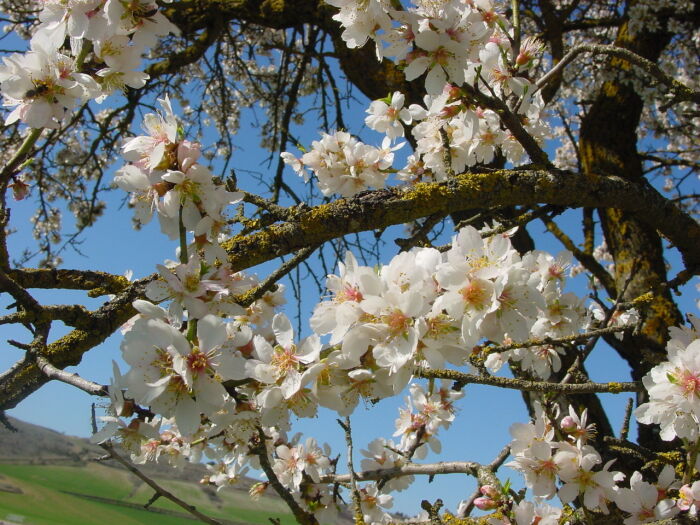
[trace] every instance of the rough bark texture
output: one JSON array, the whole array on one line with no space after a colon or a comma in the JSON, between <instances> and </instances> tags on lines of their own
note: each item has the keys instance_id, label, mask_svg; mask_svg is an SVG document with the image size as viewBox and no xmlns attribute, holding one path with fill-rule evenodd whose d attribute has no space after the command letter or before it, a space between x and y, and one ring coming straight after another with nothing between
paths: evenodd
<instances>
[{"instance_id":1,"label":"rough bark texture","mask_svg":"<svg viewBox=\"0 0 700 525\"><path fill-rule=\"evenodd\" d=\"M667 278L663 254L662 240L654 228L619 208L599 207L598 211L607 245L614 259L616 292L620 300L627 301L649 290L655 290L654 298L644 313L644 322L640 334L626 335L621 342L612 338L607 339L630 366L632 379L639 380L665 356L665 343L668 338L668 327L681 323L682 319L669 290L660 286ZM630 85L619 78L604 83L581 126L580 149L584 172L613 174L640 185L647 184L642 172L642 165L637 147L637 129L643 109L643 101ZM629 32L626 23L619 28L615 44L630 50L652 61L656 61L671 37L670 33L644 31L633 36ZM640 425L640 444L652 448L662 445L654 429ZM630 69L629 64L619 58L611 58L609 62L611 70L624 72Z\"/></svg>"}]
</instances>

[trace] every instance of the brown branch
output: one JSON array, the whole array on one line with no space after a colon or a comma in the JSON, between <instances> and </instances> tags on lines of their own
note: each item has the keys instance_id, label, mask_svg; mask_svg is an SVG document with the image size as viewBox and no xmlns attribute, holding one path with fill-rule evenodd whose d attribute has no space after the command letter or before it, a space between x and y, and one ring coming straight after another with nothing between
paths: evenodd
<instances>
[{"instance_id":1,"label":"brown branch","mask_svg":"<svg viewBox=\"0 0 700 525\"><path fill-rule=\"evenodd\" d=\"M583 266L597 278L610 296L614 298L617 294L614 279L606 269L597 261L593 255L585 252L578 248L575 244L558 226L553 220L543 217L541 220L549 231L563 244L566 249L570 251Z\"/></svg>"},{"instance_id":2,"label":"brown branch","mask_svg":"<svg viewBox=\"0 0 700 525\"><path fill-rule=\"evenodd\" d=\"M356 483L357 479L353 463L353 445L350 422L349 416L346 416L345 421L338 419L336 420L344 431L347 448L347 464L349 473L350 487L354 508L354 517L355 525L365 525L363 510L362 511L361 497Z\"/></svg>"},{"instance_id":3,"label":"brown branch","mask_svg":"<svg viewBox=\"0 0 700 525\"><path fill-rule=\"evenodd\" d=\"M194 506L190 505L162 487L135 467L132 463L117 453L113 446L109 443L104 443L99 445L114 459L154 490L157 494L170 500L203 522L212 525L221 525L223 523L200 512Z\"/></svg>"},{"instance_id":4,"label":"brown branch","mask_svg":"<svg viewBox=\"0 0 700 525\"><path fill-rule=\"evenodd\" d=\"M57 340L44 346L42 354L54 367L61 370L67 366L76 365L80 362L84 353L102 342L125 322L136 313L132 305L134 300L143 297L145 286L155 276L151 276L135 282L113 300L91 313L90 320L90 328L75 329ZM0 376L0 410L10 409L50 380L39 369L36 363L30 359L21 359Z\"/></svg>"},{"instance_id":5,"label":"brown branch","mask_svg":"<svg viewBox=\"0 0 700 525\"><path fill-rule=\"evenodd\" d=\"M302 525L319 525L314 515L305 511L294 498L287 488L280 482L275 473L270 462L265 441L268 439L263 430L259 427L258 432L260 443L255 447L257 448L250 450L258 456L261 468L266 475L270 484L277 493L285 502L294 515L298 523Z\"/></svg>"},{"instance_id":6,"label":"brown branch","mask_svg":"<svg viewBox=\"0 0 700 525\"><path fill-rule=\"evenodd\" d=\"M89 296L95 297L99 295L120 293L131 284L126 277L97 271L61 269L16 269L8 271L8 275L19 285L25 288L58 289L90 290Z\"/></svg>"},{"instance_id":7,"label":"brown branch","mask_svg":"<svg viewBox=\"0 0 700 525\"><path fill-rule=\"evenodd\" d=\"M57 380L73 386L88 393L88 394L98 396L108 396L108 387L83 378L76 373L70 373L59 369L54 366L45 358L41 356L36 356L35 360L38 368L49 380Z\"/></svg>"},{"instance_id":8,"label":"brown branch","mask_svg":"<svg viewBox=\"0 0 700 525\"><path fill-rule=\"evenodd\" d=\"M0 325L5 324L30 323L50 321L60 321L69 326L85 328L89 328L91 323L90 313L83 305L53 305L43 306L40 312L25 310L0 317Z\"/></svg>"},{"instance_id":9,"label":"brown branch","mask_svg":"<svg viewBox=\"0 0 700 525\"><path fill-rule=\"evenodd\" d=\"M238 235L223 243L235 272L298 250L307 246L319 244L346 234L378 229L438 213L496 206L533 205L541 202L570 207L607 207L625 209L638 215L640 219L656 228L673 242L682 254L686 268L693 272L700 270L700 227L695 220L671 203L650 186L636 184L614 176L585 176L581 174L556 170L495 170L484 173L464 173L449 181L438 183L419 183L407 189L394 188L367 192L350 199L341 199L300 212L296 220L274 225L262 231L246 236Z\"/></svg>"},{"instance_id":10,"label":"brown branch","mask_svg":"<svg viewBox=\"0 0 700 525\"><path fill-rule=\"evenodd\" d=\"M244 307L248 306L265 295L269 291L273 289L278 281L311 255L318 246L311 246L300 249L295 256L285 262L265 279L260 285L237 297L234 302Z\"/></svg>"},{"instance_id":11,"label":"brown branch","mask_svg":"<svg viewBox=\"0 0 700 525\"><path fill-rule=\"evenodd\" d=\"M344 235L403 223L437 213L505 205L532 205L543 202L564 206L613 207L636 213L640 219L657 228L673 242L682 254L688 273L697 273L700 268L700 225L649 186L629 182L619 177L598 175L586 176L577 173L554 170L494 170L484 173L464 173L447 182L437 183L420 183L406 189L390 189L367 192L350 199L342 199L299 212L295 220L275 225L250 235L235 236L224 243L233 271L239 271L261 263ZM59 369L79 363L84 353L103 341L135 313L131 303L142 295L145 284L155 277L151 276L130 285L116 298L94 312L94 327L89 330L77 329L47 346L47 359ZM0 410L11 408L47 381L34 364L21 361L0 376Z\"/></svg>"},{"instance_id":12,"label":"brown branch","mask_svg":"<svg viewBox=\"0 0 700 525\"><path fill-rule=\"evenodd\" d=\"M486 376L463 373L458 371L446 369L430 369L420 368L415 372L416 376L425 378L446 379L455 381L459 387L471 383L488 385L524 391L544 393L555 392L570 395L578 395L598 393L642 392L644 388L641 382L577 383L570 384L557 382L535 381L494 376Z\"/></svg>"},{"instance_id":13,"label":"brown branch","mask_svg":"<svg viewBox=\"0 0 700 525\"><path fill-rule=\"evenodd\" d=\"M539 90L560 74L563 69L579 55L586 52L597 54L605 54L620 58L638 67L664 85L673 93L673 102L690 101L700 104L700 92L693 90L664 73L655 63L627 49L613 45L591 44L579 44L571 49L558 64L536 82L536 86Z\"/></svg>"},{"instance_id":14,"label":"brown branch","mask_svg":"<svg viewBox=\"0 0 700 525\"><path fill-rule=\"evenodd\" d=\"M454 461L450 462L441 462L430 464L421 464L409 463L399 467L362 471L354 473L357 481L374 481L412 475L428 475L430 476L444 474L466 474L474 476L478 476L478 469L483 466L475 462ZM351 483L351 474L330 474L321 477L320 483L336 483L347 484Z\"/></svg>"}]
</instances>

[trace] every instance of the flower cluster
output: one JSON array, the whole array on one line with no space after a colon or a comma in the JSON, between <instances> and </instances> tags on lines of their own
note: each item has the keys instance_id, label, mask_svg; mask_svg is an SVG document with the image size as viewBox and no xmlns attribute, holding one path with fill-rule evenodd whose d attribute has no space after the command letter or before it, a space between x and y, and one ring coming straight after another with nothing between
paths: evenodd
<instances>
[{"instance_id":1,"label":"flower cluster","mask_svg":"<svg viewBox=\"0 0 700 525\"><path fill-rule=\"evenodd\" d=\"M338 194L345 197L350 197L370 187L383 188L393 162L394 152L404 144L391 147L389 139L385 139L381 148L376 148L359 141L346 132L338 131L332 135L324 134L321 140L313 142L311 150L303 155L300 159L287 152L282 153L283 161L291 166L299 175L303 176L305 181L309 180L307 169L312 171L317 178L320 189L324 195Z\"/></svg>"},{"instance_id":2,"label":"flower cluster","mask_svg":"<svg viewBox=\"0 0 700 525\"><path fill-rule=\"evenodd\" d=\"M100 102L114 91L142 87L149 76L139 70L142 56L147 48L154 46L158 38L172 32L176 34L180 31L166 19L155 2L136 0L128 2L118 0L46 0L39 15L40 23L30 42L30 51L25 54L16 53L4 58L0 71L0 84L5 106L15 107L5 119L6 126L19 120L34 128L58 128L67 109L71 109L79 102L94 99ZM62 49L67 37L70 42L70 49ZM83 68L89 58L91 68ZM81 69L94 71L88 74Z\"/></svg>"},{"instance_id":3,"label":"flower cluster","mask_svg":"<svg viewBox=\"0 0 700 525\"><path fill-rule=\"evenodd\" d=\"M424 107L417 104L404 108L405 95L397 92L371 103L365 122L369 127L386 135L381 151L358 142L344 132L337 132L313 143L310 151L298 158L287 152L282 153L283 159L308 181L307 168L314 172L324 196L335 192L346 198L370 187L383 188L388 172L396 172L399 180L411 183L423 180L445 180L449 173L458 173L478 163L490 163L499 153L512 163L519 163L526 153L521 144L503 124L496 109L477 104L472 93L482 85L514 114L532 137L541 142L549 135L549 129L541 117L544 103L535 86L526 76L541 52L541 46L536 39L526 38L516 50L504 17L496 12L492 0L473 2L417 2L415 7L397 12L388 1L332 0L330 4L341 9L334 17L345 27L342 37L349 47L361 47L369 39L376 41L378 58L392 57L405 65L404 74L409 82L426 73ZM393 156L388 148L389 141L405 135L405 127L410 127L417 147L405 166L397 170L390 169Z\"/></svg>"},{"instance_id":4,"label":"flower cluster","mask_svg":"<svg viewBox=\"0 0 700 525\"><path fill-rule=\"evenodd\" d=\"M672 328L672 337L667 345L668 360L654 367L642 380L649 393L649 401L639 406L635 412L636 420L646 424L660 424L662 439L670 441L678 437L696 443L700 437L700 322L697 317L691 316L693 323L692 329Z\"/></svg>"},{"instance_id":5,"label":"flower cluster","mask_svg":"<svg viewBox=\"0 0 700 525\"><path fill-rule=\"evenodd\" d=\"M133 137L123 147L124 157L132 163L120 169L115 177L116 185L131 194L130 204L135 210L135 222L138 226L148 223L156 211L160 222L161 230L172 239L180 238L180 222L188 232L193 232L196 248L203 251L206 262L213 263L215 258L225 261L225 255L219 248L219 236L225 233L225 220L222 214L225 207L241 200L241 192L228 192L223 185L215 183L213 175L208 168L198 162L200 155L200 145L181 139L178 121L173 113L168 97L159 101L164 113L146 115L143 126L148 135Z\"/></svg>"}]
</instances>

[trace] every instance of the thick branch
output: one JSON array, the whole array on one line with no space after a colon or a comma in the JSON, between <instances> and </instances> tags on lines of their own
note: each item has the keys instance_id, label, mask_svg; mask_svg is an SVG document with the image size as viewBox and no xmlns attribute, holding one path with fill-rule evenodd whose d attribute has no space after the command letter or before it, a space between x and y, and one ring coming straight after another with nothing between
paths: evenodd
<instances>
[{"instance_id":1,"label":"thick branch","mask_svg":"<svg viewBox=\"0 0 700 525\"><path fill-rule=\"evenodd\" d=\"M686 266L691 272L697 272L700 267L700 225L650 186L638 185L615 176L585 176L577 173L554 170L496 170L485 173L465 173L446 183L420 183L407 189L396 188L363 193L351 199L341 199L300 213L297 220L271 226L263 231L246 236L235 236L223 244L234 270L238 271L277 257L351 233L379 229L392 225L404 223L439 212L451 213L456 211L500 205L533 205L541 202L572 207L612 207L624 209L637 214L641 220L656 228L673 242L681 252Z\"/></svg>"},{"instance_id":2,"label":"thick branch","mask_svg":"<svg viewBox=\"0 0 700 525\"><path fill-rule=\"evenodd\" d=\"M81 360L84 353L101 343L131 317L136 313L132 305L134 300L143 296L145 285L155 277L151 276L134 283L124 292L91 314L90 328L76 329L45 347L43 354L50 364L60 370L68 366L77 365ZM18 362L0 376L0 404L1 410L13 408L23 399L49 381L31 357L28 356Z\"/></svg>"},{"instance_id":3,"label":"thick branch","mask_svg":"<svg viewBox=\"0 0 700 525\"><path fill-rule=\"evenodd\" d=\"M25 288L60 289L89 290L92 298L100 295L120 293L128 287L130 283L126 277L97 271L85 270L55 269L16 269L6 272L16 283Z\"/></svg>"}]
</instances>

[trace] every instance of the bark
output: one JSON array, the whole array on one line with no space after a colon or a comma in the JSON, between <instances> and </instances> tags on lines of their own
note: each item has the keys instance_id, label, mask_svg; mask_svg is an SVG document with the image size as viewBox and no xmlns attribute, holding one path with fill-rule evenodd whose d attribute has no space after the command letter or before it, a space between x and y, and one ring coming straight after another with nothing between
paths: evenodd
<instances>
[{"instance_id":1,"label":"bark","mask_svg":"<svg viewBox=\"0 0 700 525\"><path fill-rule=\"evenodd\" d=\"M682 319L669 290L659 286L667 280L661 237L654 228L622 209L600 206L598 210L605 239L615 263L614 279L618 299L626 301L650 290L656 290L653 300L645 311L641 334L627 334L621 342L612 338L607 340L630 365L632 380L639 380L656 364L665 358L665 344L668 338L668 327L681 323ZM647 184L643 177L641 161L637 145L637 131L644 103L630 84L616 78L603 84L582 124L579 147L584 173L590 174L597 173L613 174L640 186ZM626 23L619 28L615 44L656 62L672 35L663 30L656 32L646 31L631 36ZM640 426L639 444L654 449L663 446L655 431L645 426ZM611 58L608 65L612 71L630 72L630 64L619 58ZM637 402L642 402L642 393ZM666 27L663 20L660 27Z\"/></svg>"}]
</instances>

